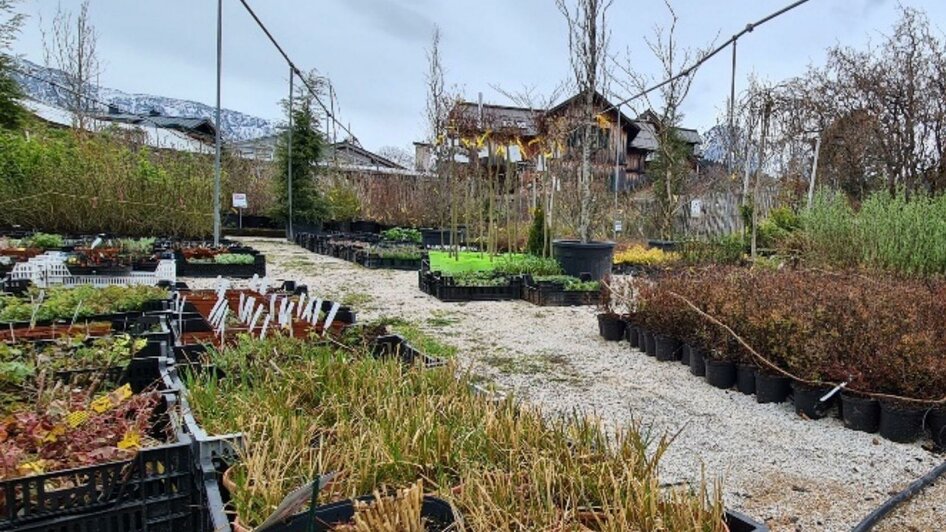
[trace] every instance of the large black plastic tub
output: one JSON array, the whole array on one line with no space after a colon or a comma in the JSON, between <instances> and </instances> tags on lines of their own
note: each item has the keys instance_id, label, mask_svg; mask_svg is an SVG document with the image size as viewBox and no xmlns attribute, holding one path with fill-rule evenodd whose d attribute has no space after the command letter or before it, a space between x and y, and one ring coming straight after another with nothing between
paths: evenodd
<instances>
[{"instance_id":1,"label":"large black plastic tub","mask_svg":"<svg viewBox=\"0 0 946 532\"><path fill-rule=\"evenodd\" d=\"M611 242L602 242L598 241L583 243L577 240L554 240L553 245L554 256L561 266L565 274L580 278L584 274L589 275L592 280L600 280L610 275L615 244Z\"/></svg>"}]
</instances>

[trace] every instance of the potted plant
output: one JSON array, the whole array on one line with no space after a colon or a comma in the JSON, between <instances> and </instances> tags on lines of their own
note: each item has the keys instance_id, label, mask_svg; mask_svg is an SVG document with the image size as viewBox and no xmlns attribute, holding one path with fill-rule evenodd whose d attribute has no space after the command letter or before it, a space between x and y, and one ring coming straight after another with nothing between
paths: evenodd
<instances>
[{"instance_id":1,"label":"potted plant","mask_svg":"<svg viewBox=\"0 0 946 532\"><path fill-rule=\"evenodd\" d=\"M578 93L572 102L577 129L580 154L578 173L579 206L579 239L559 239L553 241L553 253L567 275L578 277L589 273L592 279L599 280L610 274L615 242L591 240L593 192L593 157L598 148L598 127L596 109L604 100L598 90L605 77L605 59L607 55L608 31L605 22L605 15L609 4L605 2L580 2L574 13L563 7L563 12L569 25L571 61Z\"/></svg>"},{"instance_id":2,"label":"potted plant","mask_svg":"<svg viewBox=\"0 0 946 532\"><path fill-rule=\"evenodd\" d=\"M601 292L599 308L599 312L597 316L599 330L599 334L607 341L615 342L623 340L627 321L625 317L616 312L612 304L612 300L610 290L606 287L602 287Z\"/></svg>"}]
</instances>

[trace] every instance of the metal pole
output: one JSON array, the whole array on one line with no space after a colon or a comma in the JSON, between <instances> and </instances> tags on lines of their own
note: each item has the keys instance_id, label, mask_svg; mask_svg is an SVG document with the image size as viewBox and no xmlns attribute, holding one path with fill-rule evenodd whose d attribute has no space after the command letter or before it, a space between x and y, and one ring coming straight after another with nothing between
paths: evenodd
<instances>
[{"instance_id":1,"label":"metal pole","mask_svg":"<svg viewBox=\"0 0 946 532\"><path fill-rule=\"evenodd\" d=\"M617 113L617 126L615 138L616 150L614 181L614 212L612 221L613 227L613 237L616 242L618 235L616 220L618 213L618 190L620 171L620 161L622 153L621 138L621 115L620 106L618 106Z\"/></svg>"},{"instance_id":2,"label":"metal pole","mask_svg":"<svg viewBox=\"0 0 946 532\"><path fill-rule=\"evenodd\" d=\"M214 245L218 246L220 242L221 222L221 167L222 145L221 118L221 88L222 66L222 18L223 0L218 0L217 25L216 75L215 146L214 206Z\"/></svg>"},{"instance_id":3,"label":"metal pole","mask_svg":"<svg viewBox=\"0 0 946 532\"><path fill-rule=\"evenodd\" d=\"M731 86L729 112L729 126L730 148L729 161L730 159L729 172L732 173L735 171L735 143L736 145L734 118L736 74L737 48L737 40L734 39L732 43L732 57Z\"/></svg>"},{"instance_id":4,"label":"metal pole","mask_svg":"<svg viewBox=\"0 0 946 532\"><path fill-rule=\"evenodd\" d=\"M816 138L815 150L809 185L807 206L809 210L812 206L814 194L820 153L821 141L821 133L819 132Z\"/></svg>"},{"instance_id":5,"label":"metal pole","mask_svg":"<svg viewBox=\"0 0 946 532\"><path fill-rule=\"evenodd\" d=\"M294 68L290 63L289 92L288 113L289 117L288 124L288 140L287 149L288 157L287 179L288 197L288 217L287 222L289 241L294 241L293 222L293 157L292 153L293 141L293 119L294 77Z\"/></svg>"}]
</instances>

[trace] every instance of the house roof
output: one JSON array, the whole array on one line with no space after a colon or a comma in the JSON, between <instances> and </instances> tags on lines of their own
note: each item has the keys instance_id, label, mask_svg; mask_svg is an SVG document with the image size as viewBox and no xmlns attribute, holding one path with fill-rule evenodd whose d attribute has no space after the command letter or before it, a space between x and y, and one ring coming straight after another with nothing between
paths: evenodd
<instances>
[{"instance_id":1,"label":"house roof","mask_svg":"<svg viewBox=\"0 0 946 532\"><path fill-rule=\"evenodd\" d=\"M635 122L641 129L641 133L630 142L632 147L648 150L656 150L658 146L658 137L656 128L660 121L658 115L651 110L647 110L639 115ZM693 145L702 144L702 139L699 133L695 129L676 127L674 130L677 136L686 143Z\"/></svg>"},{"instance_id":2,"label":"house roof","mask_svg":"<svg viewBox=\"0 0 946 532\"><path fill-rule=\"evenodd\" d=\"M480 117L480 105L476 102L461 101L453 109L451 119L455 122L461 118L466 124L475 124L475 129L484 129L488 128L510 130L519 130L520 135L527 136L534 136L538 133L535 121L535 113L542 113L541 109L537 110L521 107L486 104L482 104L482 117Z\"/></svg>"},{"instance_id":3,"label":"house roof","mask_svg":"<svg viewBox=\"0 0 946 532\"><path fill-rule=\"evenodd\" d=\"M166 116L156 113L152 113L144 115L140 114L113 112L97 116L97 118L106 121L111 121L132 124L138 124L149 123L163 128L174 129L188 133L209 136L215 136L216 130L213 122L209 118L195 117L180 117Z\"/></svg>"},{"instance_id":4,"label":"house roof","mask_svg":"<svg viewBox=\"0 0 946 532\"><path fill-rule=\"evenodd\" d=\"M154 148L196 153L209 153L210 149L208 145L178 130L161 127L153 123L144 123L134 124L107 121L96 118L90 118L85 121L85 129L94 132L101 132L113 127L144 134L143 144ZM39 118L51 124L62 127L71 128L75 125L75 115L71 111L30 99L20 100L21 105Z\"/></svg>"},{"instance_id":5,"label":"house roof","mask_svg":"<svg viewBox=\"0 0 946 532\"><path fill-rule=\"evenodd\" d=\"M345 140L328 146L327 151L323 159L328 161L338 155L340 159L345 159L344 163L359 166L378 168L385 168L397 170L406 170L404 167L392 161L373 152L368 151L359 145L357 141Z\"/></svg>"},{"instance_id":6,"label":"house roof","mask_svg":"<svg viewBox=\"0 0 946 532\"><path fill-rule=\"evenodd\" d=\"M631 118L620 111L608 100L599 92L595 90L594 99L595 107L607 109L609 113L618 114L619 112L622 124L630 124L634 122ZM582 97L583 93L578 93L557 104L547 112L554 114L574 104L578 98Z\"/></svg>"},{"instance_id":7,"label":"house roof","mask_svg":"<svg viewBox=\"0 0 946 532\"><path fill-rule=\"evenodd\" d=\"M473 129L482 131L489 127L495 129L502 127L519 129L519 134L526 137L536 135L535 114L544 112L540 109L531 109L520 107L486 104L482 104L482 121L479 120L480 104L464 101L457 104L452 113L455 120L458 115L470 124L478 124ZM620 116L622 127L629 130L630 147L648 151L655 151L658 147L658 137L656 128L659 118L653 111L646 111L636 118L632 118L620 111L599 92L595 92L595 106L600 109L608 109L608 113L615 117ZM675 131L680 138L687 143L694 146L703 143L700 134L694 129L677 127ZM560 113L576 103L581 94L579 93L564 100L545 112L549 114Z\"/></svg>"}]
</instances>

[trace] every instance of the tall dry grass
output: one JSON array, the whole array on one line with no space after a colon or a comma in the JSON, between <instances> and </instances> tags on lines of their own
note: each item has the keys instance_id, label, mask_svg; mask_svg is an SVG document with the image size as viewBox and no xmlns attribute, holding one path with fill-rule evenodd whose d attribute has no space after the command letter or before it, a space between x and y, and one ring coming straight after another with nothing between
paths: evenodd
<instances>
[{"instance_id":1,"label":"tall dry grass","mask_svg":"<svg viewBox=\"0 0 946 532\"><path fill-rule=\"evenodd\" d=\"M343 474L320 495L323 502L367 494L382 487L405 487L421 479L429 489L452 502L464 516L464 528L471 530L576 530L582 525L610 531L648 529L724 531L721 501L702 486L693 491L662 489L658 474L659 462L671 439L651 436L634 426L607 433L599 420L577 416L549 419L536 410L507 400L497 403L473 392L468 377L455 378L455 366L430 370L406 369L394 361L378 361L357 353L341 353L295 340L276 338L265 342L247 341L232 350L214 355L216 361L231 377L217 383L209 377L192 379L188 386L192 407L202 423L213 432L245 431L249 445L238 469L235 505L243 524L258 525L287 493L318 474L337 470Z\"/></svg>"}]
</instances>

